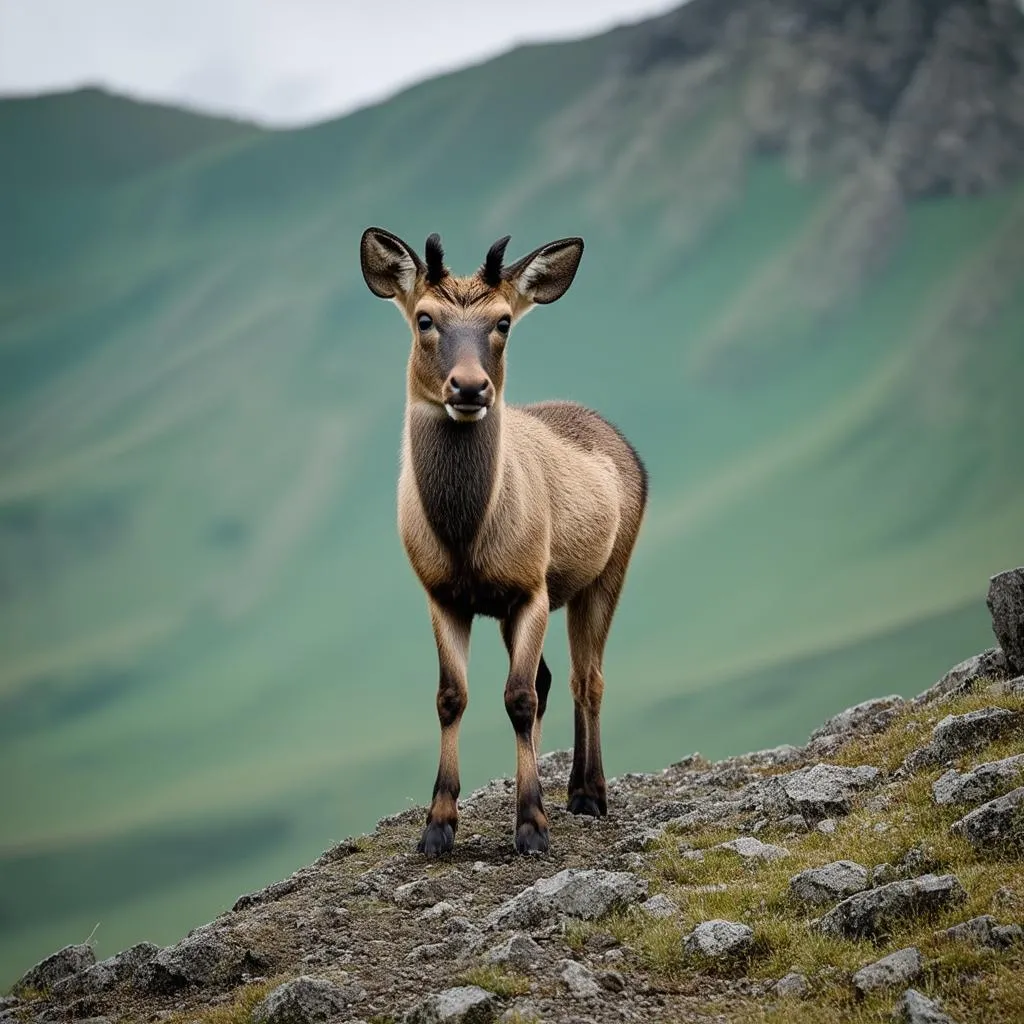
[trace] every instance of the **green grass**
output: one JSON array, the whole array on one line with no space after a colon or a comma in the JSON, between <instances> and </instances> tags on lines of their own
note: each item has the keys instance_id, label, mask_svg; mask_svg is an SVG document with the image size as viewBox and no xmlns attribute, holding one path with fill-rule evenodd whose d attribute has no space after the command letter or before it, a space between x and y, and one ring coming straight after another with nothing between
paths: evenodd
<instances>
[{"instance_id":1,"label":"green grass","mask_svg":"<svg viewBox=\"0 0 1024 1024\"><path fill-rule=\"evenodd\" d=\"M739 117L740 89L718 90L652 139L651 160L617 176L592 152L618 154L639 130L632 114L609 106L595 122L579 121L601 84L616 38L521 50L489 65L442 78L337 122L289 133L257 133L88 100L106 140L154 131L153 162L136 167L111 143L67 188L25 173L7 190L0 323L0 770L20 783L0 790L0 979L101 922L101 956L143 938L163 943L386 814L427 798L436 763L435 656L423 600L394 535L394 492L408 336L394 310L367 293L355 261L359 231L378 222L416 241L441 229L454 268L474 268L495 236L511 231L515 253L559 235L584 234L588 252L570 295L524 321L509 346L509 398L569 397L599 407L633 439L652 472L651 506L607 652L604 733L608 772L658 768L697 747L710 757L802 738L826 716L870 695L923 690L952 663L992 642L982 601L987 575L1017 562L1024 505L1017 439L1024 433L1023 299L1014 291L1022 186L976 199L941 199L913 206L883 272L861 281L826 321L810 318L801 269L825 243L814 219L837 183L794 184L778 160L752 157L712 216L685 231L668 228L670 212L704 204L679 168L698 172ZM492 623L474 630L470 710L462 730L463 792L513 768L514 751L500 694L507 665ZM563 617L553 617L546 654L556 678L544 735L549 750L573 742ZM73 125L78 100L68 97L8 107L19 131L2 137L28 147L34 125ZM59 135L46 134L41 159L73 178L78 160ZM980 289L1002 295L988 318L963 327ZM584 170L555 174L571 140Z\"/></svg>"},{"instance_id":2,"label":"green grass","mask_svg":"<svg viewBox=\"0 0 1024 1024\"><path fill-rule=\"evenodd\" d=\"M526 976L491 966L483 966L470 969L458 976L458 984L477 986L503 998L508 998L525 995L530 991L530 981Z\"/></svg>"}]
</instances>

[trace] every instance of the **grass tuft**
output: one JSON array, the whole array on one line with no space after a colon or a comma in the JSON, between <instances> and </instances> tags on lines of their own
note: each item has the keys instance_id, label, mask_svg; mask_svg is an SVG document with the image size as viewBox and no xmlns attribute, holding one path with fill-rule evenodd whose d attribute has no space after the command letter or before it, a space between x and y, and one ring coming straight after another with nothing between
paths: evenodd
<instances>
[{"instance_id":1,"label":"grass tuft","mask_svg":"<svg viewBox=\"0 0 1024 1024\"><path fill-rule=\"evenodd\" d=\"M527 994L530 989L529 979L521 974L505 971L495 966L481 966L469 970L460 975L458 979L458 984L467 985L474 985L491 992L503 998L508 998Z\"/></svg>"}]
</instances>

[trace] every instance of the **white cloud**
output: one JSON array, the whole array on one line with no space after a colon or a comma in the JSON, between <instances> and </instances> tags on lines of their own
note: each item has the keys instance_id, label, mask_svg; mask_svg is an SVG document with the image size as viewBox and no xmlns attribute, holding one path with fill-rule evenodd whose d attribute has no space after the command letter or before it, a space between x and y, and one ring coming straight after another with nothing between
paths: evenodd
<instances>
[{"instance_id":1,"label":"white cloud","mask_svg":"<svg viewBox=\"0 0 1024 1024\"><path fill-rule=\"evenodd\" d=\"M675 6L680 0L523 0L505 4L476 0L369 0L117 0L0 0L0 93L20 94L97 84L132 95L245 116L273 124L294 124L331 116L385 96L411 82L492 56L520 42L583 36L624 21L635 21Z\"/></svg>"}]
</instances>

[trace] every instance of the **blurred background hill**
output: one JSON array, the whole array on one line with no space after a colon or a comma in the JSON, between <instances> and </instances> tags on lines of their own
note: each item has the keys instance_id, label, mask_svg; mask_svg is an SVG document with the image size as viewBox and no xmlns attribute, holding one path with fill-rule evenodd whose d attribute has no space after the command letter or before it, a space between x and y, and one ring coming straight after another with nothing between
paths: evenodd
<instances>
[{"instance_id":1,"label":"blurred background hill","mask_svg":"<svg viewBox=\"0 0 1024 1024\"><path fill-rule=\"evenodd\" d=\"M440 230L454 270L470 272L496 236L512 232L511 255L564 235L583 234L588 249L572 292L518 327L509 348L509 400L567 397L596 407L620 425L648 461L653 500L608 650L605 740L608 772L657 769L695 749L712 757L801 739L827 715L872 695L919 692L953 662L991 643L982 599L988 575L1023 560L1024 505L1024 15L1015 0L696 0L664 17L576 42L530 47L424 83L372 108L308 128L271 131L88 90L0 102L0 982L58 945L95 933L101 955L143 938L167 943L251 889L296 869L333 841L428 795L436 759L435 656L423 600L396 538L394 500L408 335L396 311L367 292L356 261L361 229L379 223L415 243ZM513 747L502 703L503 657L494 624L482 619L475 630L469 710L463 731L464 791L512 768ZM546 650L557 680L545 730L546 750L572 744L562 615L555 617Z\"/></svg>"}]
</instances>

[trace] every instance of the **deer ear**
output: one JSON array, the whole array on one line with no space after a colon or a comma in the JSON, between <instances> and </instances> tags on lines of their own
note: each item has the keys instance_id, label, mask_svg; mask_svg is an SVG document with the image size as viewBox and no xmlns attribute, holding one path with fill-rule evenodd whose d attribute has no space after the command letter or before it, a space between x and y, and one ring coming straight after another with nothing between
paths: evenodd
<instances>
[{"instance_id":1,"label":"deer ear","mask_svg":"<svg viewBox=\"0 0 1024 1024\"><path fill-rule=\"evenodd\" d=\"M582 238L574 237L551 242L537 249L504 270L503 277L513 283L520 294L531 302L545 304L553 302L562 296L572 284L582 257L584 245Z\"/></svg>"},{"instance_id":2,"label":"deer ear","mask_svg":"<svg viewBox=\"0 0 1024 1024\"><path fill-rule=\"evenodd\" d=\"M411 292L419 276L426 272L426 267L410 246L397 236L381 228L372 227L366 229L362 236L360 246L361 269L365 280L370 290L379 297L388 299L403 298Z\"/></svg>"}]
</instances>

